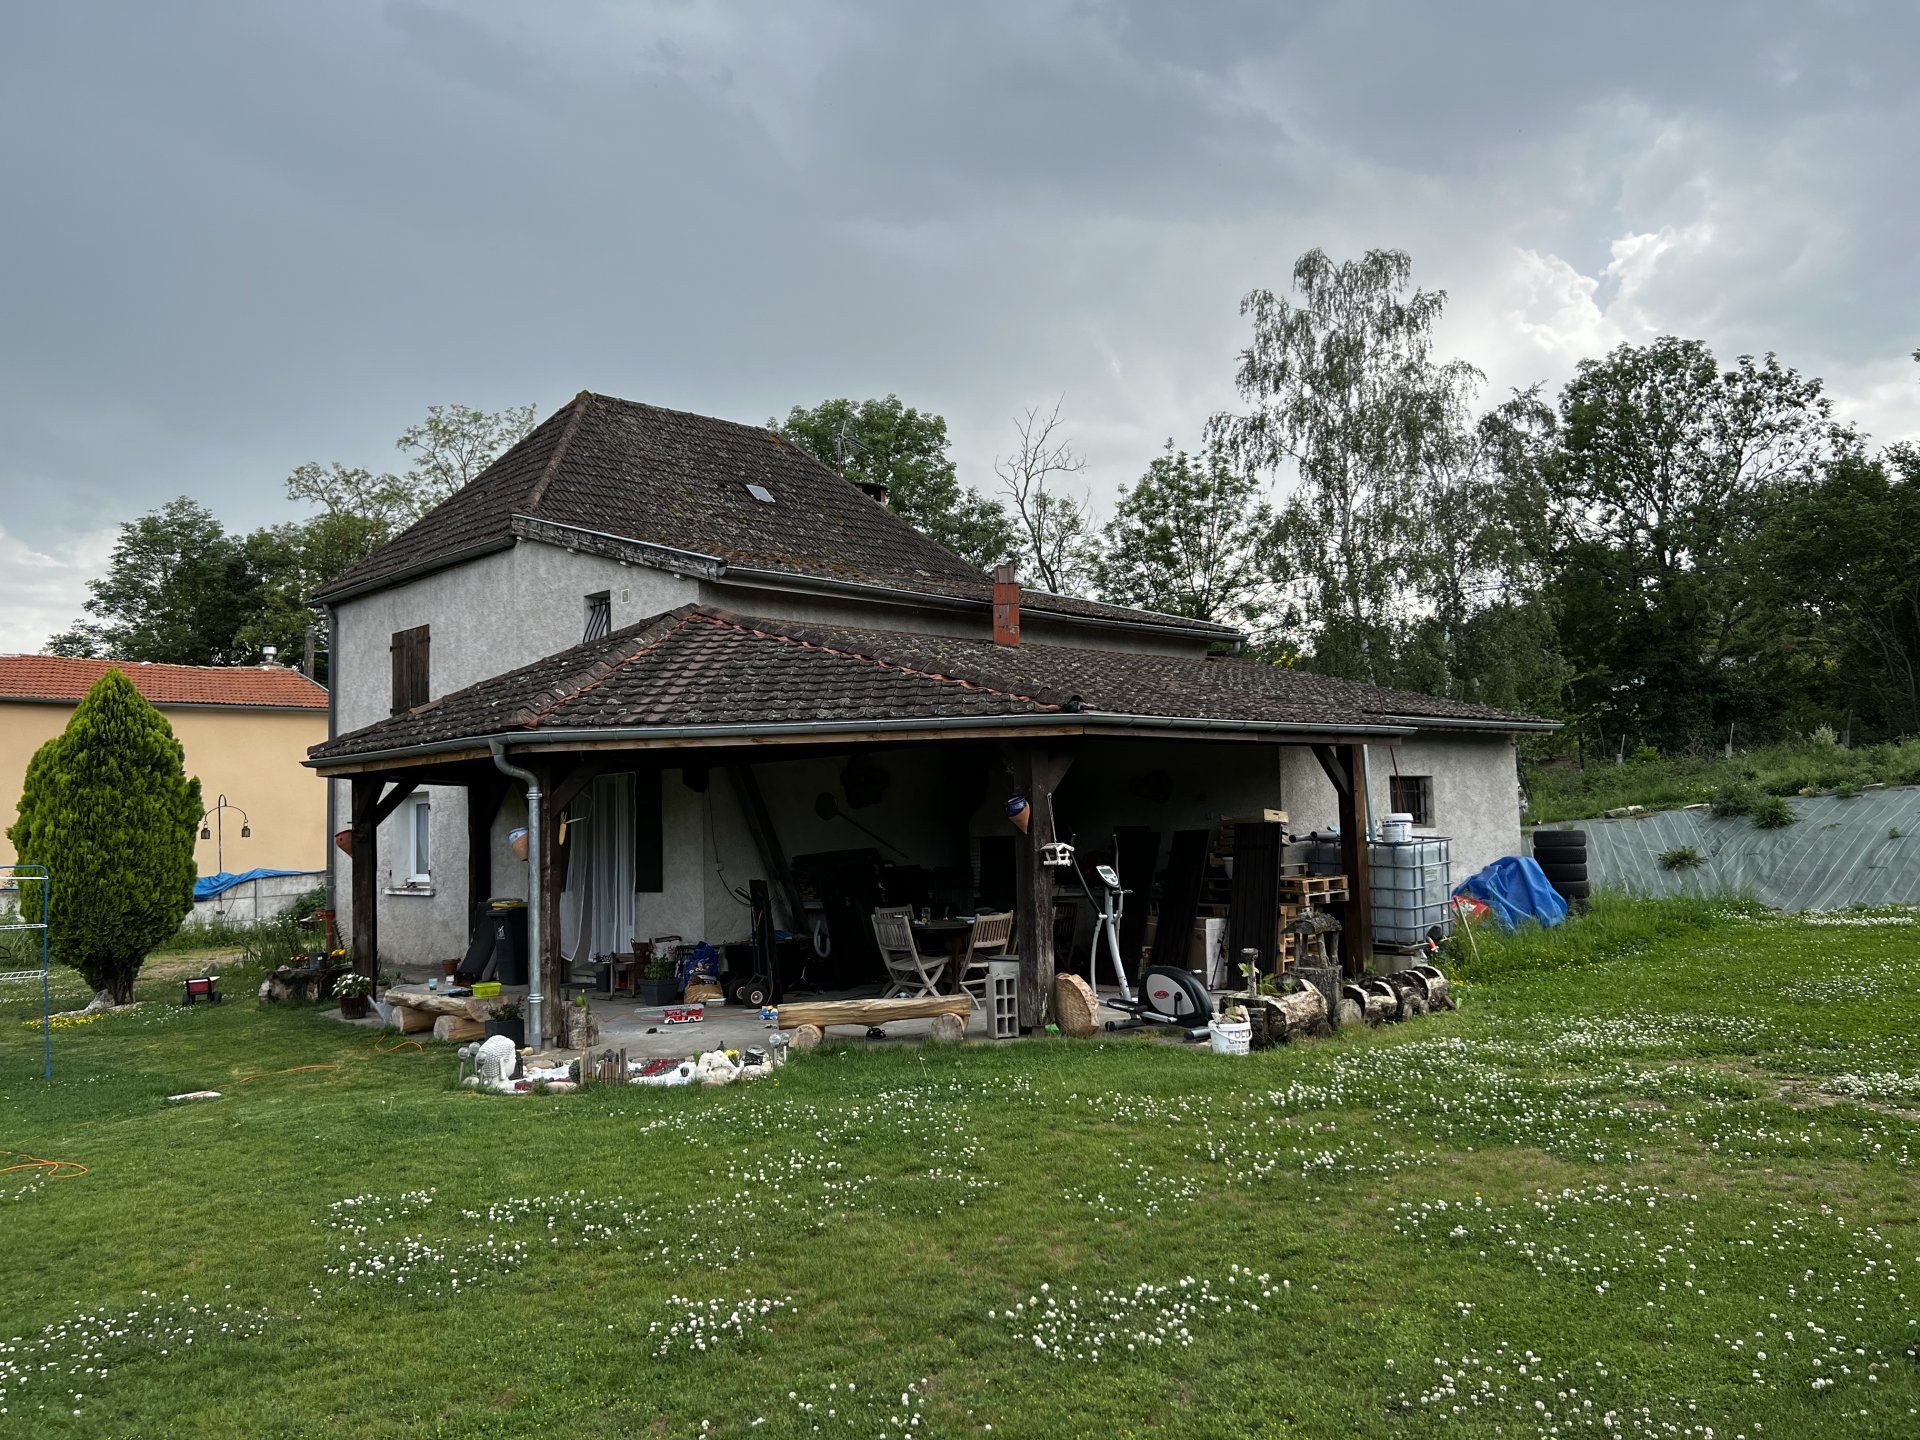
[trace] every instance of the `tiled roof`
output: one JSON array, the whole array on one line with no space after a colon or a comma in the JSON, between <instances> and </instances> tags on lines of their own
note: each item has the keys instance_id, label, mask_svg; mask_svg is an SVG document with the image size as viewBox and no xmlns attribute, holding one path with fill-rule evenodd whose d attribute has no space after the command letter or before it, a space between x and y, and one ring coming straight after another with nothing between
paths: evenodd
<instances>
[{"instance_id":1,"label":"tiled roof","mask_svg":"<svg viewBox=\"0 0 1920 1440\"><path fill-rule=\"evenodd\" d=\"M729 567L889 588L989 605L992 585L986 576L772 430L581 392L465 487L382 548L315 593L317 599L340 598L514 539L516 516L718 559ZM1025 611L1163 625L1228 637L1232 628L1030 590L1022 599ZM763 489L771 501L757 499L748 486Z\"/></svg>"},{"instance_id":2,"label":"tiled roof","mask_svg":"<svg viewBox=\"0 0 1920 1440\"><path fill-rule=\"evenodd\" d=\"M193 666L20 654L0 656L0 700L19 699L78 702L105 672L115 667L124 671L147 700L158 706L178 705L326 709L327 690L297 671L280 667Z\"/></svg>"},{"instance_id":3,"label":"tiled roof","mask_svg":"<svg viewBox=\"0 0 1920 1440\"><path fill-rule=\"evenodd\" d=\"M447 745L489 736L653 727L771 727L794 723L931 721L993 716L1046 718L1089 713L1347 728L1381 724L1386 716L1436 715L1460 725L1525 721L1527 717L1340 681L1251 661L1188 658L1030 643L1006 648L987 640L819 626L744 617L707 606L686 606L456 692L311 749L316 759Z\"/></svg>"}]
</instances>

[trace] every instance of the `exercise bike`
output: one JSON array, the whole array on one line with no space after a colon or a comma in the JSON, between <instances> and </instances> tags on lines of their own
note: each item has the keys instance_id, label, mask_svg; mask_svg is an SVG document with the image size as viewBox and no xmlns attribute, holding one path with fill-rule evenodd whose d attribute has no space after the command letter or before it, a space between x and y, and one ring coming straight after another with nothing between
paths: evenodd
<instances>
[{"instance_id":1,"label":"exercise bike","mask_svg":"<svg viewBox=\"0 0 1920 1440\"><path fill-rule=\"evenodd\" d=\"M1155 1023L1184 1029L1188 1040L1206 1040L1212 1013L1211 997L1199 980L1184 968L1161 965L1149 966L1142 975L1139 996L1134 993L1121 957L1118 935L1126 893L1113 866L1102 864L1094 868L1103 891L1097 898L1079 866L1072 866L1089 901L1097 906L1099 916L1089 968L1091 981L1097 992L1099 963L1103 942L1120 992L1119 998L1107 998L1101 1003L1129 1015L1129 1020L1107 1020L1108 1032Z\"/></svg>"}]
</instances>

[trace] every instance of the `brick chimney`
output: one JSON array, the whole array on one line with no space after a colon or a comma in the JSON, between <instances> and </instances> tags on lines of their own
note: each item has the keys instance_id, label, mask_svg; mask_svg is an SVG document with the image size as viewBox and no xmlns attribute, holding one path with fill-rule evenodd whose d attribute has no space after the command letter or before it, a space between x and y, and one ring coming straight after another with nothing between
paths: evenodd
<instances>
[{"instance_id":1,"label":"brick chimney","mask_svg":"<svg viewBox=\"0 0 1920 1440\"><path fill-rule=\"evenodd\" d=\"M1005 563L995 567L993 594L993 640L997 645L1016 646L1020 643L1020 623L1021 589L1013 563Z\"/></svg>"},{"instance_id":2,"label":"brick chimney","mask_svg":"<svg viewBox=\"0 0 1920 1440\"><path fill-rule=\"evenodd\" d=\"M861 480L853 482L859 489L883 508L889 508L889 486L885 480Z\"/></svg>"}]
</instances>

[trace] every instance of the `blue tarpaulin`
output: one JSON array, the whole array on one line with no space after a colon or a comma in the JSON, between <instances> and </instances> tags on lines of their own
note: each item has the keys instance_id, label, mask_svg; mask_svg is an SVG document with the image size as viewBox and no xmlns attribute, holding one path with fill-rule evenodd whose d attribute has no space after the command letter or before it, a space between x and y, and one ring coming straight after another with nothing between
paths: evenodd
<instances>
[{"instance_id":1,"label":"blue tarpaulin","mask_svg":"<svg viewBox=\"0 0 1920 1440\"><path fill-rule=\"evenodd\" d=\"M313 872L278 869L257 868L238 874L223 872L197 878L194 885L193 897L196 901L212 898L234 887L253 880L305 874Z\"/></svg>"},{"instance_id":2,"label":"blue tarpaulin","mask_svg":"<svg viewBox=\"0 0 1920 1440\"><path fill-rule=\"evenodd\" d=\"M1552 886L1535 860L1530 857L1508 856L1495 861L1455 888L1454 895L1475 899L1487 905L1496 921L1506 929L1514 929L1524 920L1533 919L1547 926L1557 926L1568 914L1567 902Z\"/></svg>"}]
</instances>

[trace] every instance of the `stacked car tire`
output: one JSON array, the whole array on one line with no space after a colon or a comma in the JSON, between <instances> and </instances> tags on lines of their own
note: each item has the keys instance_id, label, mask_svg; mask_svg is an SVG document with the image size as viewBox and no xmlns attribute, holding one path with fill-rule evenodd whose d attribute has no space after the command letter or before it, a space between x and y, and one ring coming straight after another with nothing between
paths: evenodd
<instances>
[{"instance_id":1,"label":"stacked car tire","mask_svg":"<svg viewBox=\"0 0 1920 1440\"><path fill-rule=\"evenodd\" d=\"M1587 858L1587 833L1583 830L1544 829L1533 832L1533 855L1548 880L1573 910L1587 909L1590 894Z\"/></svg>"}]
</instances>

